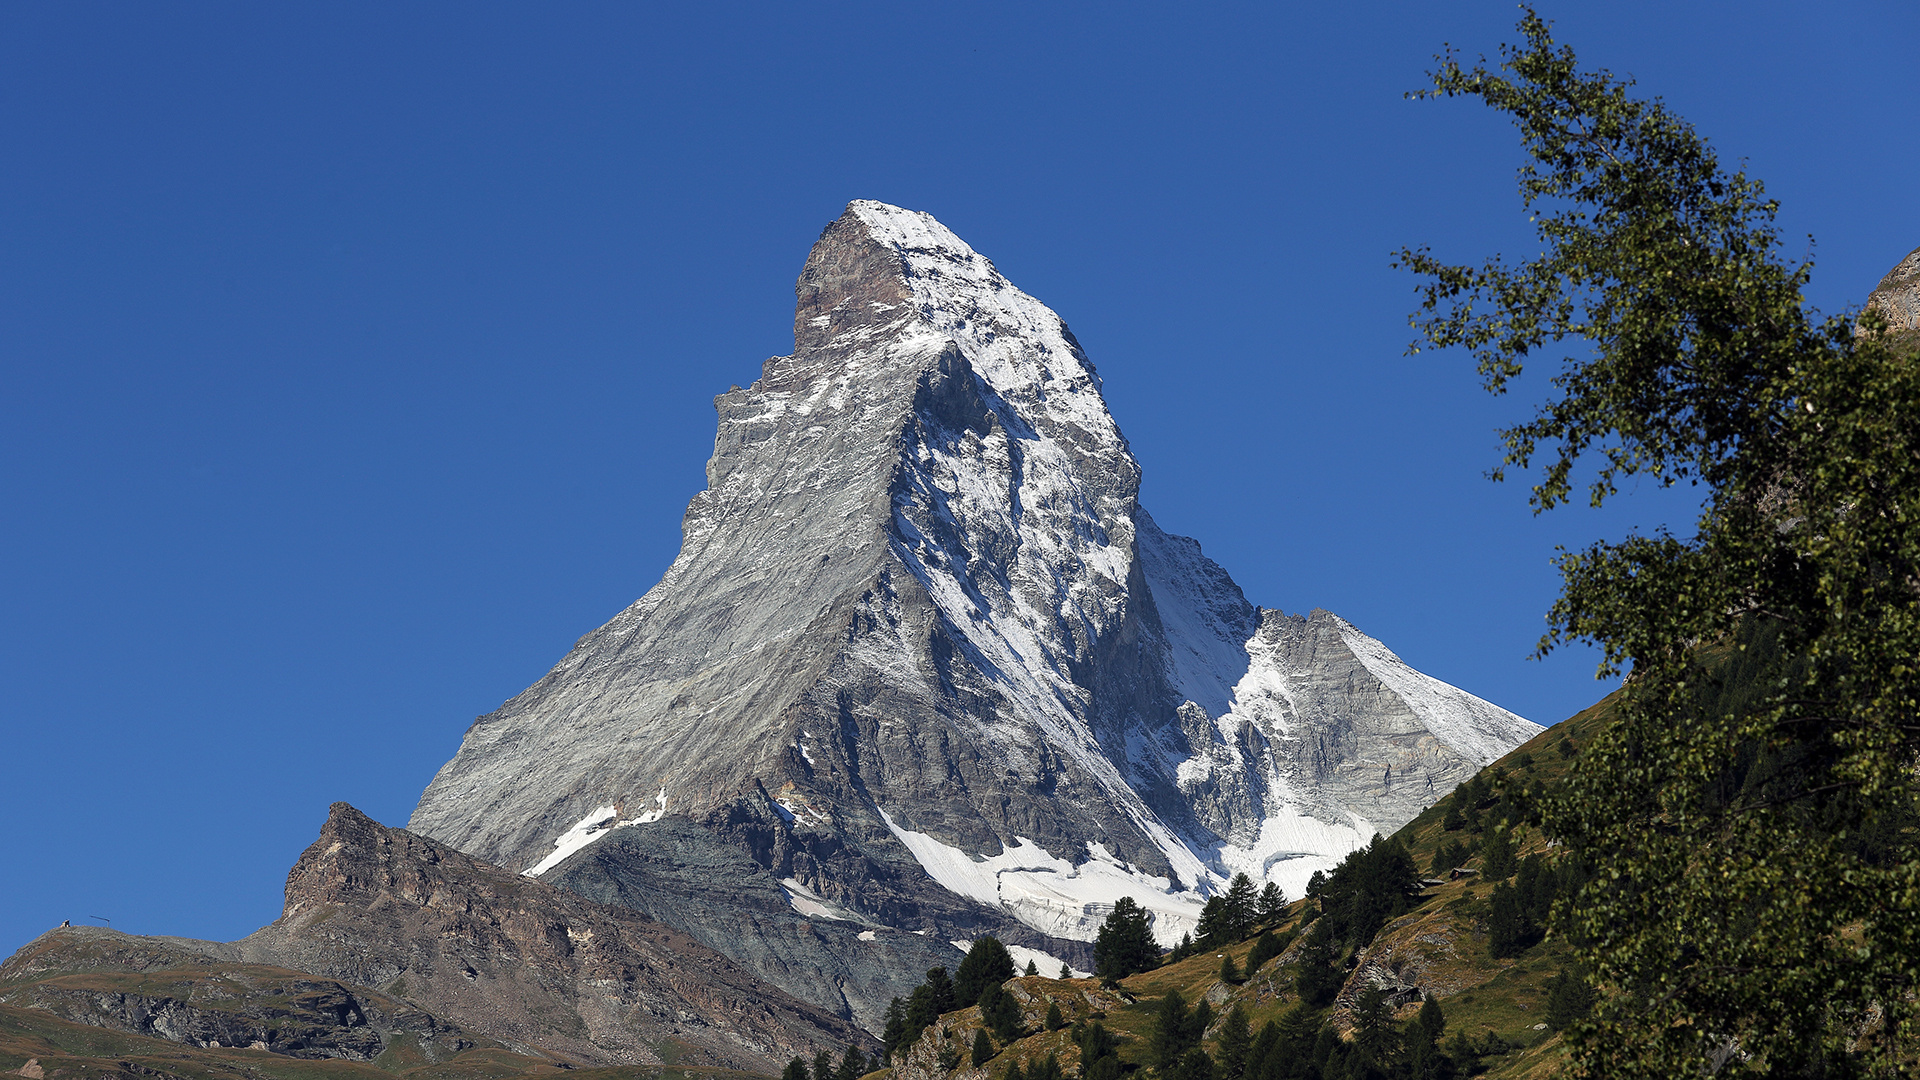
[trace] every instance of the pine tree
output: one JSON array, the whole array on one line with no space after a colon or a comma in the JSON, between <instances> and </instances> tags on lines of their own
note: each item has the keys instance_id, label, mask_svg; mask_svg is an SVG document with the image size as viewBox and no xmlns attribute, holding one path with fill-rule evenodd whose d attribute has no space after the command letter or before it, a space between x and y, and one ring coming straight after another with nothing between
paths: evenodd
<instances>
[{"instance_id":1,"label":"pine tree","mask_svg":"<svg viewBox=\"0 0 1920 1080\"><path fill-rule=\"evenodd\" d=\"M1217 1047L1218 1059L1218 1075L1221 1080L1241 1080L1245 1073L1252 1042L1252 1036L1249 1023L1242 1005L1236 1002L1224 1020Z\"/></svg>"},{"instance_id":2,"label":"pine tree","mask_svg":"<svg viewBox=\"0 0 1920 1080\"><path fill-rule=\"evenodd\" d=\"M1224 899L1224 912L1223 925L1230 941L1239 941L1249 935L1258 917L1258 895L1247 873L1241 872L1233 876Z\"/></svg>"},{"instance_id":3,"label":"pine tree","mask_svg":"<svg viewBox=\"0 0 1920 1080\"><path fill-rule=\"evenodd\" d=\"M890 1063L897 1052L901 1050L908 1041L908 1025L906 1008L901 999L895 996L886 1010L882 1037L884 1058Z\"/></svg>"},{"instance_id":4,"label":"pine tree","mask_svg":"<svg viewBox=\"0 0 1920 1080\"><path fill-rule=\"evenodd\" d=\"M1154 1026L1149 1041L1149 1058L1151 1063L1163 1070L1170 1070L1178 1063L1188 1046L1187 1035L1189 1023L1188 1011L1183 997L1177 989L1170 989L1163 998L1155 1016Z\"/></svg>"},{"instance_id":5,"label":"pine tree","mask_svg":"<svg viewBox=\"0 0 1920 1080\"><path fill-rule=\"evenodd\" d=\"M843 1054L836 1071L836 1080L855 1080L867 1072L866 1058L857 1045L849 1044Z\"/></svg>"},{"instance_id":6,"label":"pine tree","mask_svg":"<svg viewBox=\"0 0 1920 1080\"><path fill-rule=\"evenodd\" d=\"M1050 1031L1057 1031L1066 1026L1058 1002L1050 1000L1045 1020L1046 1029Z\"/></svg>"},{"instance_id":7,"label":"pine tree","mask_svg":"<svg viewBox=\"0 0 1920 1080\"><path fill-rule=\"evenodd\" d=\"M1026 1075L1019 1060L1016 1057L1009 1066L1002 1080L1028 1080Z\"/></svg>"},{"instance_id":8,"label":"pine tree","mask_svg":"<svg viewBox=\"0 0 1920 1080\"><path fill-rule=\"evenodd\" d=\"M1095 944L1096 974L1103 979L1116 980L1152 968L1157 963L1158 951L1153 939L1146 913L1131 896L1119 898L1098 933Z\"/></svg>"},{"instance_id":9,"label":"pine tree","mask_svg":"<svg viewBox=\"0 0 1920 1080\"><path fill-rule=\"evenodd\" d=\"M1194 931L1196 944L1203 949L1231 939L1231 923L1226 899L1222 896L1213 896L1206 900L1198 917Z\"/></svg>"},{"instance_id":10,"label":"pine tree","mask_svg":"<svg viewBox=\"0 0 1920 1080\"><path fill-rule=\"evenodd\" d=\"M994 1056L994 1047L986 1029L982 1028L976 1031L971 1053L972 1064L977 1067L982 1066Z\"/></svg>"},{"instance_id":11,"label":"pine tree","mask_svg":"<svg viewBox=\"0 0 1920 1080\"><path fill-rule=\"evenodd\" d=\"M1062 962L1058 978L1062 980L1066 980L1072 977L1071 969L1067 963Z\"/></svg>"},{"instance_id":12,"label":"pine tree","mask_svg":"<svg viewBox=\"0 0 1920 1080\"><path fill-rule=\"evenodd\" d=\"M931 968L927 973L925 985L929 992L929 1003L934 1019L961 1006L947 971L944 966Z\"/></svg>"},{"instance_id":13,"label":"pine tree","mask_svg":"<svg viewBox=\"0 0 1920 1080\"><path fill-rule=\"evenodd\" d=\"M939 1014L934 1008L932 987L923 982L911 992L907 1003L905 1017L905 1033L901 1046L910 1043L918 1038L920 1034L938 1018Z\"/></svg>"},{"instance_id":14,"label":"pine tree","mask_svg":"<svg viewBox=\"0 0 1920 1080\"><path fill-rule=\"evenodd\" d=\"M813 1059L811 1080L834 1080L834 1066L831 1053L825 1049L819 1049Z\"/></svg>"},{"instance_id":15,"label":"pine tree","mask_svg":"<svg viewBox=\"0 0 1920 1080\"><path fill-rule=\"evenodd\" d=\"M1187 1017L1186 1036L1186 1046L1195 1047L1200 1045L1207 1030L1212 1025L1213 1013L1211 1004L1203 997L1195 1005Z\"/></svg>"},{"instance_id":16,"label":"pine tree","mask_svg":"<svg viewBox=\"0 0 1920 1080\"><path fill-rule=\"evenodd\" d=\"M1241 972L1237 966L1231 952L1222 952L1218 977L1221 981L1230 985L1237 985L1244 981Z\"/></svg>"},{"instance_id":17,"label":"pine tree","mask_svg":"<svg viewBox=\"0 0 1920 1080\"><path fill-rule=\"evenodd\" d=\"M983 1023L992 1028L996 1036L1004 1043L1011 1042L1020 1037L1022 1033L1021 1016L1017 1000L1003 989L1001 983L989 983L983 992L979 1001Z\"/></svg>"},{"instance_id":18,"label":"pine tree","mask_svg":"<svg viewBox=\"0 0 1920 1080\"><path fill-rule=\"evenodd\" d=\"M807 1064L801 1057L795 1056L790 1060L782 1074L782 1080L810 1080Z\"/></svg>"},{"instance_id":19,"label":"pine tree","mask_svg":"<svg viewBox=\"0 0 1920 1080\"><path fill-rule=\"evenodd\" d=\"M1285 949L1279 938L1270 932L1263 932L1256 940L1249 954L1245 973L1250 978L1268 960L1280 954Z\"/></svg>"},{"instance_id":20,"label":"pine tree","mask_svg":"<svg viewBox=\"0 0 1920 1080\"><path fill-rule=\"evenodd\" d=\"M1288 904L1285 894L1276 883L1269 881L1261 892L1257 906L1258 921L1263 924L1277 923L1284 917Z\"/></svg>"},{"instance_id":21,"label":"pine tree","mask_svg":"<svg viewBox=\"0 0 1920 1080\"><path fill-rule=\"evenodd\" d=\"M990 983L998 985L1015 976L1014 962L1010 953L1002 943L992 936L985 936L975 939L957 970L952 982L955 1001L961 1008L978 1002L983 989Z\"/></svg>"},{"instance_id":22,"label":"pine tree","mask_svg":"<svg viewBox=\"0 0 1920 1080\"><path fill-rule=\"evenodd\" d=\"M1194 1047L1184 1052L1174 1068L1162 1074L1169 1080L1214 1080L1215 1072L1212 1060L1202 1048Z\"/></svg>"},{"instance_id":23,"label":"pine tree","mask_svg":"<svg viewBox=\"0 0 1920 1080\"><path fill-rule=\"evenodd\" d=\"M1063 1080L1063 1073L1056 1054L1049 1052L1047 1056L1037 1063L1034 1069L1029 1071L1029 1080Z\"/></svg>"},{"instance_id":24,"label":"pine tree","mask_svg":"<svg viewBox=\"0 0 1920 1080\"><path fill-rule=\"evenodd\" d=\"M1035 960L1030 958L1024 971L1024 975L1030 977L1039 975Z\"/></svg>"}]
</instances>

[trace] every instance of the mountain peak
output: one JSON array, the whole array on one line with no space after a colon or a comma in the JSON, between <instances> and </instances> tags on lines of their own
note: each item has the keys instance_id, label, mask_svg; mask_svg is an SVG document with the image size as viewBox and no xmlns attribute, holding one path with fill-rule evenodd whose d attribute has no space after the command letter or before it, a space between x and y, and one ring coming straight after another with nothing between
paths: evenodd
<instances>
[{"instance_id":1,"label":"mountain peak","mask_svg":"<svg viewBox=\"0 0 1920 1080\"><path fill-rule=\"evenodd\" d=\"M579 643L545 678L472 727L415 808L412 829L531 875L641 904L681 865L736 866L809 919L864 923L860 949L889 947L901 931L949 942L985 933L1083 966L1105 906L1128 894L1153 912L1164 942L1191 926L1206 895L1241 870L1298 894L1310 874L1409 818L1537 726L1421 674L1338 617L1259 611L1194 541L1161 532L1138 502L1140 471L1104 402L1098 376L1062 320L929 215L859 200L821 233L797 282L794 353L766 361L761 380L721 396L707 487L687 507L681 552L656 587ZM803 997L812 991L737 898L710 897L653 912ZM891 994L878 984L847 995L854 1014L875 1017ZM732 901L744 912L736 921L710 913Z\"/></svg>"}]
</instances>

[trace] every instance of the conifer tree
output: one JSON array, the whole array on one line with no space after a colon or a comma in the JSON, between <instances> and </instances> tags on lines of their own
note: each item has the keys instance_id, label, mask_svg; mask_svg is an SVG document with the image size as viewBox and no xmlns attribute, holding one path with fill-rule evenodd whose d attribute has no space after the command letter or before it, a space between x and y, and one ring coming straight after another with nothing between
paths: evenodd
<instances>
[{"instance_id":1,"label":"conifer tree","mask_svg":"<svg viewBox=\"0 0 1920 1080\"><path fill-rule=\"evenodd\" d=\"M1150 1062L1163 1070L1171 1070L1188 1048L1189 1014L1184 998L1177 989L1169 989L1156 1012L1148 1049Z\"/></svg>"},{"instance_id":2,"label":"conifer tree","mask_svg":"<svg viewBox=\"0 0 1920 1080\"><path fill-rule=\"evenodd\" d=\"M976 1031L971 1051L972 1064L976 1067L982 1066L994 1056L994 1049L992 1041L986 1029L982 1028Z\"/></svg>"},{"instance_id":3,"label":"conifer tree","mask_svg":"<svg viewBox=\"0 0 1920 1080\"><path fill-rule=\"evenodd\" d=\"M849 1044L843 1054L834 1073L835 1080L855 1080L865 1072L863 1056L857 1045Z\"/></svg>"},{"instance_id":4,"label":"conifer tree","mask_svg":"<svg viewBox=\"0 0 1920 1080\"><path fill-rule=\"evenodd\" d=\"M819 1049L813 1059L811 1080L834 1080L835 1069L831 1053L825 1049Z\"/></svg>"},{"instance_id":5,"label":"conifer tree","mask_svg":"<svg viewBox=\"0 0 1920 1080\"><path fill-rule=\"evenodd\" d=\"M1229 1011L1223 1023L1217 1046L1219 1080L1243 1080L1252 1044L1252 1035L1245 1010L1237 1001Z\"/></svg>"},{"instance_id":6,"label":"conifer tree","mask_svg":"<svg viewBox=\"0 0 1920 1080\"><path fill-rule=\"evenodd\" d=\"M1014 977L1015 969L1011 954L1001 942L992 936L982 936L972 943L967 954L959 966L952 982L955 1001L961 1008L978 1002L982 992L989 983L998 985Z\"/></svg>"},{"instance_id":7,"label":"conifer tree","mask_svg":"<svg viewBox=\"0 0 1920 1080\"><path fill-rule=\"evenodd\" d=\"M1262 890L1257 905L1257 920L1263 924L1274 924L1285 916L1288 904L1285 894L1276 883L1269 881Z\"/></svg>"},{"instance_id":8,"label":"conifer tree","mask_svg":"<svg viewBox=\"0 0 1920 1080\"><path fill-rule=\"evenodd\" d=\"M1243 981L1243 976L1230 952L1222 952L1218 977L1221 981L1230 985L1237 985Z\"/></svg>"},{"instance_id":9,"label":"conifer tree","mask_svg":"<svg viewBox=\"0 0 1920 1080\"><path fill-rule=\"evenodd\" d=\"M884 1058L890 1063L897 1052L909 1041L907 1013L904 1003L897 995L891 1001L885 1014L882 1038Z\"/></svg>"},{"instance_id":10,"label":"conifer tree","mask_svg":"<svg viewBox=\"0 0 1920 1080\"><path fill-rule=\"evenodd\" d=\"M794 1056L785 1068L782 1075L782 1080L811 1080L806 1062L800 1056Z\"/></svg>"},{"instance_id":11,"label":"conifer tree","mask_svg":"<svg viewBox=\"0 0 1920 1080\"><path fill-rule=\"evenodd\" d=\"M1029 977L1038 975L1037 964L1034 959L1030 958L1025 969L1024 974Z\"/></svg>"},{"instance_id":12,"label":"conifer tree","mask_svg":"<svg viewBox=\"0 0 1920 1080\"><path fill-rule=\"evenodd\" d=\"M1157 961L1158 951L1153 939L1146 913L1131 896L1118 899L1097 935L1095 945L1096 974L1104 979L1116 980L1152 968Z\"/></svg>"},{"instance_id":13,"label":"conifer tree","mask_svg":"<svg viewBox=\"0 0 1920 1080\"><path fill-rule=\"evenodd\" d=\"M1046 1030L1056 1031L1066 1026L1058 1002L1050 1000L1045 1019Z\"/></svg>"}]
</instances>

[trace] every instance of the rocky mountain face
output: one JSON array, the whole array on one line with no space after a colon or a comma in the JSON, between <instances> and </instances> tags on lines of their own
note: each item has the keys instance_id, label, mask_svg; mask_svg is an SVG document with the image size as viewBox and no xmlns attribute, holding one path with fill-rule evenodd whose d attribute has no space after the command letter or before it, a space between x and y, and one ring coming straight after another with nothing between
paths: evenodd
<instances>
[{"instance_id":1,"label":"rocky mountain face","mask_svg":"<svg viewBox=\"0 0 1920 1080\"><path fill-rule=\"evenodd\" d=\"M95 928L60 928L38 938L0 966L0 1005L41 1010L70 1021L200 1047L246 1047L292 1057L435 1064L478 1048L511 1052L493 1066L518 1073L544 1065L700 1066L774 1075L791 1057L876 1044L856 1027L786 994L696 941L629 908L603 906L551 884L489 865L428 839L380 825L341 802L288 876L285 910L277 921L236 943L136 937Z\"/></svg>"},{"instance_id":2,"label":"rocky mountain face","mask_svg":"<svg viewBox=\"0 0 1920 1080\"><path fill-rule=\"evenodd\" d=\"M422 796L409 827L459 850L597 899L645 910L808 1002L868 1025L933 962L958 960L948 943L987 933L1089 967L1087 944L1115 898L1131 894L1154 914L1157 935L1173 942L1233 872L1277 882L1291 894L1376 832L1388 833L1539 727L1408 667L1377 641L1327 611L1294 616L1255 607L1194 541L1162 532L1137 500L1140 471L1102 398L1100 379L1066 325L930 216L862 200L824 231L798 279L794 354L767 360L759 381L716 398L720 424L704 490L687 508L680 554L656 587L574 647L546 677L473 726Z\"/></svg>"},{"instance_id":3,"label":"rocky mountain face","mask_svg":"<svg viewBox=\"0 0 1920 1080\"><path fill-rule=\"evenodd\" d=\"M1869 296L1865 306L1878 312L1890 325L1892 335L1896 342L1909 346L1920 344L1920 249L1915 249L1888 272Z\"/></svg>"}]
</instances>

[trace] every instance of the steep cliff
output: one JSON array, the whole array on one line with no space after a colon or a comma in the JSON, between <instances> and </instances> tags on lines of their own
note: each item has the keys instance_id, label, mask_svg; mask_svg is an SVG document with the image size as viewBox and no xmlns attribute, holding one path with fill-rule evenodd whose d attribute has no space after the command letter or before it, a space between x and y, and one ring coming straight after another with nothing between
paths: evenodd
<instances>
[{"instance_id":1,"label":"steep cliff","mask_svg":"<svg viewBox=\"0 0 1920 1080\"><path fill-rule=\"evenodd\" d=\"M1329 613L1293 616L1255 608L1193 541L1163 533L1137 501L1140 470L1105 405L1098 376L1066 324L929 216L863 200L826 228L799 277L793 355L768 360L758 382L722 395L707 488L687 508L681 552L657 587L579 643L547 676L474 726L422 796L410 827L473 854L602 898L643 907L809 1000L829 1005L779 948L759 946L771 891L814 924L864 928L847 938L866 947L911 930L936 943L988 933L1086 965L1086 945L1114 898L1132 894L1151 910L1163 941L1178 939L1211 891L1240 869L1299 894L1306 880L1378 831L1389 832L1538 726L1410 669L1378 642ZM734 866L715 890L680 878L687 905L645 899L675 856ZM868 1023L908 984L834 987L846 1014Z\"/></svg>"}]
</instances>

